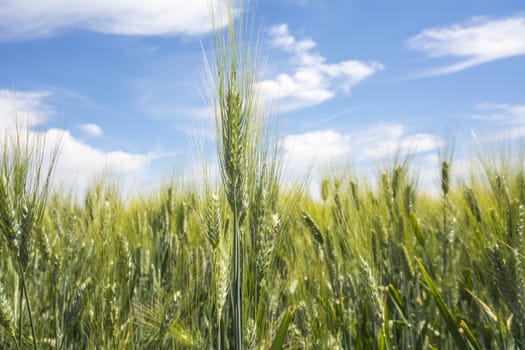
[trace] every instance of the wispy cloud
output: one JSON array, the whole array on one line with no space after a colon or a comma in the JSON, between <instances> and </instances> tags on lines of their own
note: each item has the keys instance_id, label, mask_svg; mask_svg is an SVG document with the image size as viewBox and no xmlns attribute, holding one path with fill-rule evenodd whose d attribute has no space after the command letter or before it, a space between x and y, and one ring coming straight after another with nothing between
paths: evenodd
<instances>
[{"instance_id":1,"label":"wispy cloud","mask_svg":"<svg viewBox=\"0 0 525 350\"><path fill-rule=\"evenodd\" d=\"M52 111L48 106L44 106L41 102L44 98L51 94L46 91L32 91L26 92L20 91L4 90L0 89L0 137L8 130L15 128L17 124L21 127L27 128L37 126L45 123L47 117Z\"/></svg>"},{"instance_id":2,"label":"wispy cloud","mask_svg":"<svg viewBox=\"0 0 525 350\"><path fill-rule=\"evenodd\" d=\"M207 32L212 28L209 12L209 0L151 0L147 1L137 0L114 0L110 1L102 0L6 0L1 2L0 11L0 40L11 40L46 37L68 29L79 28L103 33L127 35L158 35L179 34L192 35ZM212 1L215 13L220 15L225 12L225 0Z\"/></svg>"},{"instance_id":3,"label":"wispy cloud","mask_svg":"<svg viewBox=\"0 0 525 350\"><path fill-rule=\"evenodd\" d=\"M131 153L120 150L104 151L81 141L73 136L68 130L60 129L51 129L35 131L33 127L44 127L51 110L45 103L45 98L51 94L45 91L33 92L8 91L0 90L0 140L7 136L14 134L17 124L22 128L28 128L32 134L42 133L50 147L60 140L60 155L55 174L56 182L68 186L73 186L80 191L84 190L96 176L103 175L115 176L126 175L132 175L146 170L151 162L162 155L151 153ZM100 131L89 124L87 128L92 131ZM26 117L20 118L21 115Z\"/></svg>"},{"instance_id":4,"label":"wispy cloud","mask_svg":"<svg viewBox=\"0 0 525 350\"><path fill-rule=\"evenodd\" d=\"M468 115L466 119L475 122L467 126L479 143L487 143L505 141L510 141L525 138L525 105L496 104L486 103L477 106L476 112Z\"/></svg>"},{"instance_id":5,"label":"wispy cloud","mask_svg":"<svg viewBox=\"0 0 525 350\"><path fill-rule=\"evenodd\" d=\"M521 15L499 19L491 19L484 17L475 17L465 23L448 26L425 29L420 33L408 39L407 44L409 48L420 51L432 58L444 57L461 59L458 62L425 72L425 76L448 74L460 71L474 66L503 58L525 54L525 15Z\"/></svg>"},{"instance_id":6,"label":"wispy cloud","mask_svg":"<svg viewBox=\"0 0 525 350\"><path fill-rule=\"evenodd\" d=\"M284 111L302 108L318 104L333 98L339 93L348 93L355 85L383 68L383 65L377 62L366 62L355 60L349 60L333 63L327 63L327 59L315 51L316 43L310 39L298 40L290 34L286 23L269 28L270 45L291 55L292 73L282 73L272 79L262 81L259 85L260 91L264 97L278 100L280 109Z\"/></svg>"},{"instance_id":7,"label":"wispy cloud","mask_svg":"<svg viewBox=\"0 0 525 350\"><path fill-rule=\"evenodd\" d=\"M101 136L103 134L103 130L102 129L99 125L90 123L86 124L83 124L79 125L80 129L85 133L90 136L95 137Z\"/></svg>"}]
</instances>

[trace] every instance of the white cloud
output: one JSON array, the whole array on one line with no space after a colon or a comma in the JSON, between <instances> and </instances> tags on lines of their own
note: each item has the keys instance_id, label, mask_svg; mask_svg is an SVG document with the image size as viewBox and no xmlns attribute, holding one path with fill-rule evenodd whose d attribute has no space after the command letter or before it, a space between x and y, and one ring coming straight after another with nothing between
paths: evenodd
<instances>
[{"instance_id":1,"label":"white cloud","mask_svg":"<svg viewBox=\"0 0 525 350\"><path fill-rule=\"evenodd\" d=\"M314 51L316 43L310 39L298 40L289 33L287 25L281 24L270 28L269 33L271 46L290 54L294 72L280 74L273 79L265 80L259 83L260 94L265 98L278 100L280 109L286 111L315 105L331 99L341 92L348 93L355 85L383 68L382 64L375 62L364 62L356 60L347 60L335 63L327 63L325 57Z\"/></svg>"},{"instance_id":2,"label":"white cloud","mask_svg":"<svg viewBox=\"0 0 525 350\"><path fill-rule=\"evenodd\" d=\"M463 59L459 62L429 71L424 75L436 75L453 73L480 64L508 57L525 54L525 14L511 17L494 20L478 17L470 20L464 24L457 24L445 27L439 27L427 29L408 39L407 43L410 48L426 53L430 57L451 57Z\"/></svg>"},{"instance_id":3,"label":"white cloud","mask_svg":"<svg viewBox=\"0 0 525 350\"><path fill-rule=\"evenodd\" d=\"M72 136L70 132L66 130L56 129L51 129L45 132L46 139L52 146L55 140L60 140L60 152L55 174L55 179L57 183L84 189L92 180L98 176L106 175L112 177L116 176L129 175L147 168L154 156L150 154L135 154L122 151L115 151L105 152L80 141Z\"/></svg>"},{"instance_id":4,"label":"white cloud","mask_svg":"<svg viewBox=\"0 0 525 350\"><path fill-rule=\"evenodd\" d=\"M48 129L44 131L35 131L34 127L44 127L50 110L43 99L50 94L46 92L16 92L0 90L0 141L10 135L14 135L17 122L21 120L20 116L26 117L24 122L20 124L21 128L29 128L31 136L42 133L48 147L54 147L60 139L60 151L55 173L55 183L81 192L98 176L125 176L133 175L137 177L139 173L145 171L153 160L161 157L154 153L136 154L119 150L106 152L85 143L73 137L68 130L58 129Z\"/></svg>"},{"instance_id":5,"label":"white cloud","mask_svg":"<svg viewBox=\"0 0 525 350\"><path fill-rule=\"evenodd\" d=\"M442 145L442 141L435 135L426 133L411 133L407 131L405 126L401 124L376 124L363 129L344 133L336 130L321 130L286 136L282 141L285 163L288 168L299 174L304 174L308 168L314 164L318 167L330 166L349 161L361 163L381 160L394 156L396 152L415 154L434 150Z\"/></svg>"},{"instance_id":6,"label":"white cloud","mask_svg":"<svg viewBox=\"0 0 525 350\"><path fill-rule=\"evenodd\" d=\"M407 154L418 155L418 160L415 164L415 174L425 175L424 182L425 188L431 188L432 183L427 180L434 178L428 176L437 169L435 159L436 155L428 152L439 149L443 143L436 135L424 133L410 133L403 124L393 124L381 123L348 132L342 132L334 130L321 130L286 136L282 142L286 178L303 178L309 171L308 189L313 198L320 199L320 184L327 171L341 170L351 164L353 171L357 171L356 175L363 176L373 184L376 174L378 162L393 158L399 150L401 156Z\"/></svg>"},{"instance_id":7,"label":"white cloud","mask_svg":"<svg viewBox=\"0 0 525 350\"><path fill-rule=\"evenodd\" d=\"M86 124L83 124L79 125L79 126L83 132L90 136L97 137L102 135L103 134L103 130L102 129L99 125L90 123Z\"/></svg>"},{"instance_id":8,"label":"white cloud","mask_svg":"<svg viewBox=\"0 0 525 350\"><path fill-rule=\"evenodd\" d=\"M350 143L349 136L333 130L322 130L286 136L282 142L282 146L285 153L286 163L291 164L291 168L298 164L302 165L303 168L317 161L328 163L342 158L349 155L350 149Z\"/></svg>"},{"instance_id":9,"label":"white cloud","mask_svg":"<svg viewBox=\"0 0 525 350\"><path fill-rule=\"evenodd\" d=\"M137 0L21 0L3 0L0 7L0 40L10 40L45 37L50 36L65 30L79 28L103 33L127 35L154 35L183 34L190 35L204 33L213 28L210 20L209 1L205 0L151 0L147 1ZM214 12L220 16L225 12L225 0L215 0L213 4Z\"/></svg>"}]
</instances>

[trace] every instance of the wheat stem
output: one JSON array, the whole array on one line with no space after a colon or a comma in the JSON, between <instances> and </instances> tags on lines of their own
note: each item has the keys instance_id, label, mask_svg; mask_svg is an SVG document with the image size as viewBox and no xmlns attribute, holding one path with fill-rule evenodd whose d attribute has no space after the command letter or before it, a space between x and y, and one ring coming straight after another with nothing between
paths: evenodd
<instances>
[{"instance_id":1,"label":"wheat stem","mask_svg":"<svg viewBox=\"0 0 525 350\"><path fill-rule=\"evenodd\" d=\"M22 269L22 264L20 263L19 267L20 267L21 289L23 291L26 304L28 309L28 313L33 341L33 348L36 350L37 348L37 341L35 329L32 314L31 308L27 291L25 280L24 273Z\"/></svg>"}]
</instances>

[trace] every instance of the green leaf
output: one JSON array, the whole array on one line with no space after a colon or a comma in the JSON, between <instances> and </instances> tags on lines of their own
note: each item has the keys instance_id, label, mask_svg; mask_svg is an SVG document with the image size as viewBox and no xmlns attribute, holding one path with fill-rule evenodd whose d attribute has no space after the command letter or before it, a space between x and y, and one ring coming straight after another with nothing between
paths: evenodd
<instances>
[{"instance_id":1,"label":"green leaf","mask_svg":"<svg viewBox=\"0 0 525 350\"><path fill-rule=\"evenodd\" d=\"M404 305L400 294L397 290L394 285L390 284L389 284L387 288L387 293L393 303L394 306L402 320L406 325L410 327L411 326L407 316L405 314L404 309L403 311Z\"/></svg>"},{"instance_id":2,"label":"green leaf","mask_svg":"<svg viewBox=\"0 0 525 350\"><path fill-rule=\"evenodd\" d=\"M421 270L424 282L428 288L437 305L440 312L445 320L446 325L454 340L459 349L469 349L468 345L459 331L460 327L456 322L454 317L452 313L447 306L445 302L436 288L433 281L421 262L417 257L416 260Z\"/></svg>"},{"instance_id":3,"label":"green leaf","mask_svg":"<svg viewBox=\"0 0 525 350\"><path fill-rule=\"evenodd\" d=\"M464 333L470 344L472 346L476 349L479 350L481 350L481 346L479 344L477 340L464 320L461 320L460 324L462 329L463 329Z\"/></svg>"},{"instance_id":4,"label":"green leaf","mask_svg":"<svg viewBox=\"0 0 525 350\"><path fill-rule=\"evenodd\" d=\"M476 295L471 291L467 289L464 290L481 306L481 307L489 317L491 320L497 323L498 322L498 318L493 310Z\"/></svg>"},{"instance_id":5,"label":"green leaf","mask_svg":"<svg viewBox=\"0 0 525 350\"><path fill-rule=\"evenodd\" d=\"M287 312L273 340L270 350L277 350L282 349L287 333L290 324L296 312L296 307L291 307Z\"/></svg>"}]
</instances>

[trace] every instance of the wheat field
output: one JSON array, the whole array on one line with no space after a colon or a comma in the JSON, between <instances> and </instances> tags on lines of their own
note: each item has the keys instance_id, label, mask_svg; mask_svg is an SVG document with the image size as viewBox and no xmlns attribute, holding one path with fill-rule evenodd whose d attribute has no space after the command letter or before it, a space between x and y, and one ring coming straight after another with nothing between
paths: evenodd
<instances>
[{"instance_id":1,"label":"wheat field","mask_svg":"<svg viewBox=\"0 0 525 350\"><path fill-rule=\"evenodd\" d=\"M159 190L125 199L110 181L97 182L80 198L51 186L54 165L59 157L59 148L45 153L43 141L25 139L23 131L3 142L0 169L0 349L484 349L525 349L525 165L522 158L505 152L497 156L481 156L468 174L455 175L452 156L441 157L439 193L430 196L420 189L409 157L396 159L377 171L375 185L368 179L347 174L326 175L319 189L321 200L314 200L304 186L286 186L283 182L282 157L274 131L258 101L255 80L256 63L249 48L243 45L243 22L235 26L231 17L229 31L215 36L215 57L209 61L210 85L214 87L211 101L215 109L217 153L219 161L219 182L205 181L205 186L185 187L174 178Z\"/></svg>"}]
</instances>

